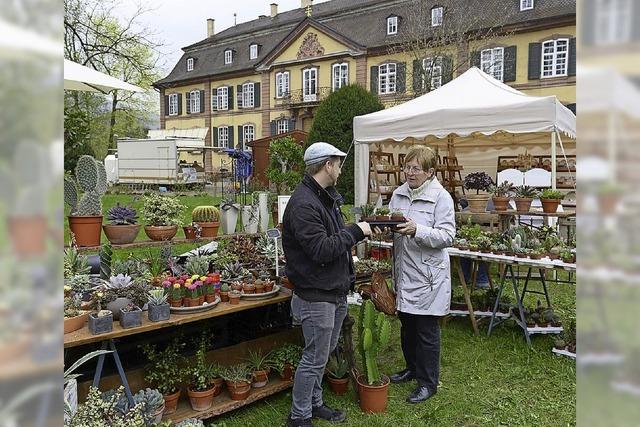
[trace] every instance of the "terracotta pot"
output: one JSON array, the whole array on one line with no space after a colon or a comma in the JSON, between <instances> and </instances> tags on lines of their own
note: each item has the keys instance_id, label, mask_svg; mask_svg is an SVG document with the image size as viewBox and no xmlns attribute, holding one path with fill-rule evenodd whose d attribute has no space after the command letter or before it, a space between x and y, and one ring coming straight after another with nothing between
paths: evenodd
<instances>
[{"instance_id":1,"label":"terracotta pot","mask_svg":"<svg viewBox=\"0 0 640 427\"><path fill-rule=\"evenodd\" d=\"M196 411L204 411L208 409L212 406L215 389L215 387L211 387L211 388L205 391L192 391L188 386L187 391L188 395L192 409Z\"/></svg>"},{"instance_id":2,"label":"terracotta pot","mask_svg":"<svg viewBox=\"0 0 640 427\"><path fill-rule=\"evenodd\" d=\"M294 374L294 370L292 365L288 364L285 364L283 370L280 374L281 379L289 381L293 379Z\"/></svg>"},{"instance_id":3,"label":"terracotta pot","mask_svg":"<svg viewBox=\"0 0 640 427\"><path fill-rule=\"evenodd\" d=\"M229 295L229 302L230 304L235 305L239 304L240 300L240 295Z\"/></svg>"},{"instance_id":4,"label":"terracotta pot","mask_svg":"<svg viewBox=\"0 0 640 427\"><path fill-rule=\"evenodd\" d=\"M229 292L222 292L221 290L220 295L220 297L222 302L228 302L229 300Z\"/></svg>"},{"instance_id":5,"label":"terracotta pot","mask_svg":"<svg viewBox=\"0 0 640 427\"><path fill-rule=\"evenodd\" d=\"M195 298L185 297L183 299L183 306L188 307L196 307L200 305L200 299L199 297Z\"/></svg>"},{"instance_id":6,"label":"terracotta pot","mask_svg":"<svg viewBox=\"0 0 640 427\"><path fill-rule=\"evenodd\" d=\"M152 425L158 424L160 423L165 409L165 405L163 403L163 405L150 415L150 420Z\"/></svg>"},{"instance_id":7,"label":"terracotta pot","mask_svg":"<svg viewBox=\"0 0 640 427\"><path fill-rule=\"evenodd\" d=\"M212 382L214 385L214 397L219 395L222 391L223 385L224 385L224 381L222 378L218 377L213 379Z\"/></svg>"},{"instance_id":8,"label":"terracotta pot","mask_svg":"<svg viewBox=\"0 0 640 427\"><path fill-rule=\"evenodd\" d=\"M198 222L197 224L201 227L202 231L201 232L201 237L205 237L212 238L216 237L218 235L218 231L220 224L219 222Z\"/></svg>"},{"instance_id":9,"label":"terracotta pot","mask_svg":"<svg viewBox=\"0 0 640 427\"><path fill-rule=\"evenodd\" d=\"M256 289L255 285L251 284L245 284L243 287L243 292L246 294L254 294L256 293Z\"/></svg>"},{"instance_id":10,"label":"terracotta pot","mask_svg":"<svg viewBox=\"0 0 640 427\"><path fill-rule=\"evenodd\" d=\"M381 376L383 384L378 386L374 385L369 385L366 380L363 374L357 378L358 388L359 388L360 406L363 411L369 413L381 413L386 411L388 399L388 394L389 378L383 375Z\"/></svg>"},{"instance_id":11,"label":"terracotta pot","mask_svg":"<svg viewBox=\"0 0 640 427\"><path fill-rule=\"evenodd\" d=\"M508 209L509 205L509 197L499 197L493 196L492 199L495 211L505 211Z\"/></svg>"},{"instance_id":12,"label":"terracotta pot","mask_svg":"<svg viewBox=\"0 0 640 427\"><path fill-rule=\"evenodd\" d=\"M88 311L76 316L64 319L64 334L66 334L80 329L84 327L89 315L89 311Z\"/></svg>"},{"instance_id":13,"label":"terracotta pot","mask_svg":"<svg viewBox=\"0 0 640 427\"><path fill-rule=\"evenodd\" d=\"M271 292L273 289L274 283L272 282L268 282L270 283L265 283L264 287L264 291L267 292Z\"/></svg>"},{"instance_id":14,"label":"terracotta pot","mask_svg":"<svg viewBox=\"0 0 640 427\"><path fill-rule=\"evenodd\" d=\"M265 387L269 380L268 374L266 370L258 370L252 372L253 380L252 387L257 388Z\"/></svg>"},{"instance_id":15,"label":"terracotta pot","mask_svg":"<svg viewBox=\"0 0 640 427\"><path fill-rule=\"evenodd\" d=\"M207 303L213 303L215 301L216 297L215 293L213 294L207 294L205 295L205 299Z\"/></svg>"},{"instance_id":16,"label":"terracotta pot","mask_svg":"<svg viewBox=\"0 0 640 427\"><path fill-rule=\"evenodd\" d=\"M198 305L203 305L205 301L205 295L200 295L198 298L199 302Z\"/></svg>"},{"instance_id":17,"label":"terracotta pot","mask_svg":"<svg viewBox=\"0 0 640 427\"><path fill-rule=\"evenodd\" d=\"M178 228L176 224L172 226L145 226L144 228L145 232L150 239L156 241L167 241L172 239L177 233Z\"/></svg>"},{"instance_id":18,"label":"terracotta pot","mask_svg":"<svg viewBox=\"0 0 640 427\"><path fill-rule=\"evenodd\" d=\"M133 242L136 238L142 225L135 224L129 225L118 225L106 224L102 226L102 227L107 238L112 244L128 244Z\"/></svg>"},{"instance_id":19,"label":"terracotta pot","mask_svg":"<svg viewBox=\"0 0 640 427\"><path fill-rule=\"evenodd\" d=\"M102 228L102 223L103 215L98 216L68 216L69 226L70 232L74 235L77 246L84 247L99 246Z\"/></svg>"},{"instance_id":20,"label":"terracotta pot","mask_svg":"<svg viewBox=\"0 0 640 427\"><path fill-rule=\"evenodd\" d=\"M236 382L226 381L226 385L229 392L232 400L243 400L247 398L250 392L251 388L251 383L247 381Z\"/></svg>"},{"instance_id":21,"label":"terracotta pot","mask_svg":"<svg viewBox=\"0 0 640 427\"><path fill-rule=\"evenodd\" d=\"M171 299L170 298L170 303L171 307L182 307L183 303L182 298L181 298L177 300Z\"/></svg>"},{"instance_id":22,"label":"terracotta pot","mask_svg":"<svg viewBox=\"0 0 640 427\"><path fill-rule=\"evenodd\" d=\"M258 284L260 285L255 285L255 293L258 294L265 293L265 285L263 284Z\"/></svg>"},{"instance_id":23,"label":"terracotta pot","mask_svg":"<svg viewBox=\"0 0 640 427\"><path fill-rule=\"evenodd\" d=\"M531 198L516 198L514 199L516 206L516 208L517 212L521 212L528 213L530 210L531 204L533 199Z\"/></svg>"},{"instance_id":24,"label":"terracotta pot","mask_svg":"<svg viewBox=\"0 0 640 427\"><path fill-rule=\"evenodd\" d=\"M347 393L349 381L349 377L340 379L334 378L330 375L327 375L327 379L329 383L330 387L334 394L341 396Z\"/></svg>"},{"instance_id":25,"label":"terracotta pot","mask_svg":"<svg viewBox=\"0 0 640 427\"><path fill-rule=\"evenodd\" d=\"M489 194L466 194L466 198L469 204L469 208L471 212L476 213L482 213L486 211L487 203L489 198Z\"/></svg>"},{"instance_id":26,"label":"terracotta pot","mask_svg":"<svg viewBox=\"0 0 640 427\"><path fill-rule=\"evenodd\" d=\"M181 389L178 389L178 391L172 394L168 395L163 395L165 403L165 408L163 414L166 415L174 413L176 411L179 398L181 393Z\"/></svg>"},{"instance_id":27,"label":"terracotta pot","mask_svg":"<svg viewBox=\"0 0 640 427\"><path fill-rule=\"evenodd\" d=\"M183 231L186 239L189 240L193 240L197 238L196 233L196 228L192 226L183 226Z\"/></svg>"},{"instance_id":28,"label":"terracotta pot","mask_svg":"<svg viewBox=\"0 0 640 427\"><path fill-rule=\"evenodd\" d=\"M45 250L45 245L47 233L47 222L45 216L16 216L7 218L7 226L13 246L13 251L20 257L28 257L42 255Z\"/></svg>"},{"instance_id":29,"label":"terracotta pot","mask_svg":"<svg viewBox=\"0 0 640 427\"><path fill-rule=\"evenodd\" d=\"M560 203L560 199L544 199L540 199L542 206L544 214L545 213L556 213L559 205Z\"/></svg>"},{"instance_id":30,"label":"terracotta pot","mask_svg":"<svg viewBox=\"0 0 640 427\"><path fill-rule=\"evenodd\" d=\"M387 221L389 220L389 216L387 215L376 215L375 218L378 221Z\"/></svg>"}]
</instances>

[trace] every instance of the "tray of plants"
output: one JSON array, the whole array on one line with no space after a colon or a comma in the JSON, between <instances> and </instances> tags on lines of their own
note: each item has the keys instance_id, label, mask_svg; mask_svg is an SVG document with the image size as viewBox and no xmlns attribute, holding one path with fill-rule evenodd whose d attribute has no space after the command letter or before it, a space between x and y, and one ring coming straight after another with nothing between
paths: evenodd
<instances>
[{"instance_id":1,"label":"tray of plants","mask_svg":"<svg viewBox=\"0 0 640 427\"><path fill-rule=\"evenodd\" d=\"M170 307L171 313L180 314L188 314L198 312L206 311L214 308L221 302L221 298L218 296L216 296L215 300L210 303L204 302L202 305L186 307L187 306L179 307Z\"/></svg>"},{"instance_id":2,"label":"tray of plants","mask_svg":"<svg viewBox=\"0 0 640 427\"><path fill-rule=\"evenodd\" d=\"M275 297L278 293L280 289L280 285L274 285L272 290L267 292L259 293L252 293L248 294L243 290L241 294L241 298L250 300L254 300L267 299L273 297Z\"/></svg>"}]
</instances>

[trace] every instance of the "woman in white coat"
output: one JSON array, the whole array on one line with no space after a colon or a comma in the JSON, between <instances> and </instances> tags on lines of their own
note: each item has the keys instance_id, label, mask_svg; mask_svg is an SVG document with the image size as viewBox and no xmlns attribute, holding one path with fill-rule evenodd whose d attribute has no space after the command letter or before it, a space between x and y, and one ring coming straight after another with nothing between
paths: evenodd
<instances>
[{"instance_id":1,"label":"woman in white coat","mask_svg":"<svg viewBox=\"0 0 640 427\"><path fill-rule=\"evenodd\" d=\"M427 146L414 146L406 155L404 169L406 182L394 191L389 206L392 211L401 211L408 221L398 227L394 236L394 280L398 315L401 322L401 341L407 368L391 376L391 382L398 383L416 379L419 386L406 398L411 404L424 401L436 393L439 377L440 353L440 337L439 318L449 313L451 292L450 261L445 248L451 245L456 232L454 206L452 198L435 177L436 154Z\"/></svg>"}]
</instances>

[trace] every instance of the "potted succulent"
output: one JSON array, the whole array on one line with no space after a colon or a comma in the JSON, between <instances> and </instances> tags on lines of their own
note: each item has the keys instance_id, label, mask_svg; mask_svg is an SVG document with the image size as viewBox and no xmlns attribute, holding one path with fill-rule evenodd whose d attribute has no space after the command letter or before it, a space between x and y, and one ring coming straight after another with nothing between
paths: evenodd
<instances>
[{"instance_id":1,"label":"potted succulent","mask_svg":"<svg viewBox=\"0 0 640 427\"><path fill-rule=\"evenodd\" d=\"M255 351L249 350L249 354L246 360L249 364L249 367L252 371L252 376L253 380L252 387L259 388L265 387L269 380L269 374L271 366L271 353L264 354L259 350Z\"/></svg>"},{"instance_id":2,"label":"potted succulent","mask_svg":"<svg viewBox=\"0 0 640 427\"><path fill-rule=\"evenodd\" d=\"M243 400L247 398L251 389L252 379L252 372L246 365L241 364L237 365L234 365L227 368L221 373L231 397L232 400Z\"/></svg>"},{"instance_id":3,"label":"potted succulent","mask_svg":"<svg viewBox=\"0 0 640 427\"><path fill-rule=\"evenodd\" d=\"M158 241L170 240L176 235L178 227L182 222L183 213L186 207L179 202L177 198L156 194L152 194L145 197L142 213L146 220L148 225L145 226L145 232L150 239Z\"/></svg>"},{"instance_id":4,"label":"potted succulent","mask_svg":"<svg viewBox=\"0 0 640 427\"><path fill-rule=\"evenodd\" d=\"M542 204L543 212L548 213L556 213L559 205L561 201L564 197L564 193L560 191L549 189L544 189L540 195L540 200Z\"/></svg>"},{"instance_id":5,"label":"potted succulent","mask_svg":"<svg viewBox=\"0 0 640 427\"><path fill-rule=\"evenodd\" d=\"M230 304L235 305L239 304L241 295L240 291L236 290L232 290L230 291L229 292L229 302Z\"/></svg>"},{"instance_id":6,"label":"potted succulent","mask_svg":"<svg viewBox=\"0 0 640 427\"><path fill-rule=\"evenodd\" d=\"M164 397L162 395L157 389L146 388L138 391L134 396L134 404L142 406L143 416L147 425L160 424L165 407Z\"/></svg>"},{"instance_id":7,"label":"potted succulent","mask_svg":"<svg viewBox=\"0 0 640 427\"><path fill-rule=\"evenodd\" d=\"M126 296L128 288L133 284L133 278L126 274L120 273L110 277L108 281L104 281L102 286L106 291L105 300L107 303L106 308L112 312L114 320L120 320L120 309L134 302Z\"/></svg>"},{"instance_id":8,"label":"potted succulent","mask_svg":"<svg viewBox=\"0 0 640 427\"><path fill-rule=\"evenodd\" d=\"M327 379L331 389L335 394L340 396L346 394L348 389L349 373L348 363L341 353L336 353L330 357L327 367Z\"/></svg>"},{"instance_id":9,"label":"potted succulent","mask_svg":"<svg viewBox=\"0 0 640 427\"><path fill-rule=\"evenodd\" d=\"M466 198L469 204L470 212L479 213L485 212L489 196L486 192L491 188L494 183L490 176L484 172L474 172L465 176L464 181L464 188L468 190L476 190L476 194L467 194ZM481 191L486 193L481 194Z\"/></svg>"},{"instance_id":10,"label":"potted succulent","mask_svg":"<svg viewBox=\"0 0 640 427\"><path fill-rule=\"evenodd\" d=\"M102 310L102 299L104 295L102 291L96 291L93 296L97 306L96 312L89 313L88 322L90 332L94 335L111 332L113 328L113 313L109 310Z\"/></svg>"},{"instance_id":11,"label":"potted succulent","mask_svg":"<svg viewBox=\"0 0 640 427\"><path fill-rule=\"evenodd\" d=\"M207 344L205 339L201 339L196 352L193 366L188 369L189 377L187 391L191 406L196 411L203 411L208 409L212 406L215 390L215 386L212 381L215 375L211 365L206 362L206 348Z\"/></svg>"},{"instance_id":12,"label":"potted succulent","mask_svg":"<svg viewBox=\"0 0 640 427\"><path fill-rule=\"evenodd\" d=\"M383 221L389 219L390 210L388 208L380 207L375 210L375 219L379 221Z\"/></svg>"},{"instance_id":13,"label":"potted succulent","mask_svg":"<svg viewBox=\"0 0 640 427\"><path fill-rule=\"evenodd\" d=\"M153 289L149 291L148 300L148 316L149 320L154 322L166 320L170 319L170 304L167 302L168 294L165 293L163 289Z\"/></svg>"},{"instance_id":14,"label":"potted succulent","mask_svg":"<svg viewBox=\"0 0 640 427\"><path fill-rule=\"evenodd\" d=\"M476 243L480 252L486 253L490 253L491 252L491 248L492 242L490 237L484 234L483 233L476 241Z\"/></svg>"},{"instance_id":15,"label":"potted succulent","mask_svg":"<svg viewBox=\"0 0 640 427\"><path fill-rule=\"evenodd\" d=\"M77 246L99 246L101 234L103 217L102 212L102 198L106 191L107 187L106 173L103 163L88 155L83 155L78 160L75 171L75 180L70 177L64 177L64 200L70 207L70 215L68 216L69 228L74 237Z\"/></svg>"},{"instance_id":16,"label":"potted succulent","mask_svg":"<svg viewBox=\"0 0 640 427\"><path fill-rule=\"evenodd\" d=\"M183 230L185 237L185 239L190 240L195 240L200 238L201 237L202 231L201 227L197 224L192 222L192 223L185 225L183 225Z\"/></svg>"},{"instance_id":17,"label":"potted succulent","mask_svg":"<svg viewBox=\"0 0 640 427\"><path fill-rule=\"evenodd\" d=\"M107 218L110 223L102 226L103 230L109 241L113 244L128 244L133 242L136 238L139 232L141 226L137 222L137 213L134 208L126 206L121 206L118 202L115 207L110 208L107 212Z\"/></svg>"},{"instance_id":18,"label":"potted succulent","mask_svg":"<svg viewBox=\"0 0 640 427\"><path fill-rule=\"evenodd\" d=\"M228 302L229 300L229 290L230 292L229 286L227 283L223 283L221 286L220 291L220 297L222 302Z\"/></svg>"},{"instance_id":19,"label":"potted succulent","mask_svg":"<svg viewBox=\"0 0 640 427\"><path fill-rule=\"evenodd\" d=\"M184 282L181 278L171 285L169 294L170 298L170 303L171 307L182 307L183 303L183 288L182 286Z\"/></svg>"},{"instance_id":20,"label":"potted succulent","mask_svg":"<svg viewBox=\"0 0 640 427\"><path fill-rule=\"evenodd\" d=\"M66 334L83 328L88 319L89 311L81 310L82 298L80 294L71 294L69 291L69 295L64 297L64 334ZM70 287L66 286L65 291L70 290Z\"/></svg>"},{"instance_id":21,"label":"potted succulent","mask_svg":"<svg viewBox=\"0 0 640 427\"><path fill-rule=\"evenodd\" d=\"M255 288L255 292L256 294L260 294L265 292L265 283L263 279L261 278L257 278L259 279L256 279L254 284Z\"/></svg>"},{"instance_id":22,"label":"potted succulent","mask_svg":"<svg viewBox=\"0 0 640 427\"><path fill-rule=\"evenodd\" d=\"M204 427L204 422L201 420L193 418L189 418L182 421L175 425L175 427Z\"/></svg>"},{"instance_id":23,"label":"potted succulent","mask_svg":"<svg viewBox=\"0 0 640 427\"><path fill-rule=\"evenodd\" d=\"M366 203L368 204L361 205L360 209L361 213L361 220L364 221L370 221L374 219L374 215L375 209L374 205L370 204Z\"/></svg>"},{"instance_id":24,"label":"potted succulent","mask_svg":"<svg viewBox=\"0 0 640 427\"><path fill-rule=\"evenodd\" d=\"M514 200L516 205L517 212L524 213L528 213L530 210L531 204L534 198L538 197L539 193L534 187L524 185L516 187L515 192L515 196Z\"/></svg>"},{"instance_id":25,"label":"potted succulent","mask_svg":"<svg viewBox=\"0 0 640 427\"><path fill-rule=\"evenodd\" d=\"M363 373L357 377L361 409L365 412L372 413L380 413L386 410L388 398L388 387L390 382L388 377L380 374L376 358L380 350L388 343L390 335L390 324L384 313L375 311L374 305L371 300L365 300L361 306L359 321L359 349L362 355Z\"/></svg>"},{"instance_id":26,"label":"potted succulent","mask_svg":"<svg viewBox=\"0 0 640 427\"><path fill-rule=\"evenodd\" d=\"M220 209L221 225L223 234L230 234L235 233L237 225L239 213L240 213L240 205L232 199L229 199L221 201Z\"/></svg>"},{"instance_id":27,"label":"potted succulent","mask_svg":"<svg viewBox=\"0 0 640 427\"><path fill-rule=\"evenodd\" d=\"M406 221L406 220L402 211L398 210L395 210L391 212L391 220L398 221Z\"/></svg>"},{"instance_id":28,"label":"potted succulent","mask_svg":"<svg viewBox=\"0 0 640 427\"><path fill-rule=\"evenodd\" d=\"M196 307L202 305L200 301L200 286L201 282L199 280L187 279L184 284L184 290L183 305L186 307Z\"/></svg>"},{"instance_id":29,"label":"potted succulent","mask_svg":"<svg viewBox=\"0 0 640 427\"><path fill-rule=\"evenodd\" d=\"M501 183L491 188L492 200L495 211L505 211L508 209L510 197L514 194L515 188L511 182L505 180Z\"/></svg>"},{"instance_id":30,"label":"potted succulent","mask_svg":"<svg viewBox=\"0 0 640 427\"><path fill-rule=\"evenodd\" d=\"M563 262L568 263L574 263L576 262L575 253L573 252L568 248L565 248L560 251L559 256L562 260Z\"/></svg>"},{"instance_id":31,"label":"potted succulent","mask_svg":"<svg viewBox=\"0 0 640 427\"><path fill-rule=\"evenodd\" d=\"M131 303L124 307L120 309L120 316L119 320L120 324L123 329L131 328L141 326L142 322L142 310L137 306Z\"/></svg>"},{"instance_id":32,"label":"potted succulent","mask_svg":"<svg viewBox=\"0 0 640 427\"><path fill-rule=\"evenodd\" d=\"M145 368L145 381L161 392L164 398L165 406L164 414L166 415L175 412L180 394L180 385L183 379L183 371L180 366L182 362L182 357L180 353L185 344L173 339L162 351L158 351L156 346L146 343L141 346L142 351L150 363Z\"/></svg>"},{"instance_id":33,"label":"potted succulent","mask_svg":"<svg viewBox=\"0 0 640 427\"><path fill-rule=\"evenodd\" d=\"M220 212L218 208L214 206L197 206L192 212L192 221L200 227L202 231L201 233L201 237L213 238L217 236L220 223Z\"/></svg>"},{"instance_id":34,"label":"potted succulent","mask_svg":"<svg viewBox=\"0 0 640 427\"><path fill-rule=\"evenodd\" d=\"M288 381L292 380L295 371L302 356L302 347L291 343L285 343L285 344L272 352L272 356L273 368L279 373L281 378Z\"/></svg>"},{"instance_id":35,"label":"potted succulent","mask_svg":"<svg viewBox=\"0 0 640 427\"><path fill-rule=\"evenodd\" d=\"M249 282L245 282L244 284L243 282L243 293L246 294L255 294L256 292L256 287L254 283Z\"/></svg>"}]
</instances>

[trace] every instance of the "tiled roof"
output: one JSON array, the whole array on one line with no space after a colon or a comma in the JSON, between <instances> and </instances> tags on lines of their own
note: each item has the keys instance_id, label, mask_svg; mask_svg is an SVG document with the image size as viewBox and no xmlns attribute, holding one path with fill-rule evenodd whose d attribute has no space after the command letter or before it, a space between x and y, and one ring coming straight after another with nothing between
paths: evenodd
<instances>
[{"instance_id":1,"label":"tiled roof","mask_svg":"<svg viewBox=\"0 0 640 427\"><path fill-rule=\"evenodd\" d=\"M170 74L156 83L160 86L175 84L182 81L246 71L250 72L296 28L306 17L305 11L301 8L278 14L274 17L265 17L237 25L189 46L182 48L185 52ZM415 3L411 0L333 0L313 6L313 19L319 22L359 44L369 48L385 46L393 42L393 36L387 36L385 21L388 16L394 14L409 20ZM576 0L535 0L535 9L520 12L519 8L520 0L426 0L434 5L448 5L466 13L455 13L456 18L464 19L468 17L481 27L487 27L499 21L500 24L515 24L541 20L557 17L575 15L576 7ZM249 47L253 42L260 45L258 59L249 60ZM228 49L234 49L233 64L224 65L224 52ZM186 72L186 60L189 56L196 59L194 71ZM399 29L401 35L403 27L402 22ZM466 28L458 23L457 28Z\"/></svg>"}]
</instances>

